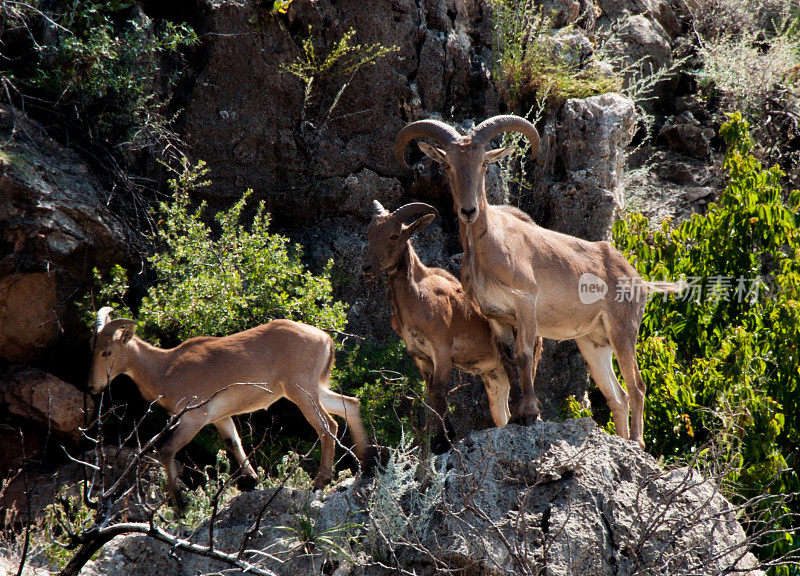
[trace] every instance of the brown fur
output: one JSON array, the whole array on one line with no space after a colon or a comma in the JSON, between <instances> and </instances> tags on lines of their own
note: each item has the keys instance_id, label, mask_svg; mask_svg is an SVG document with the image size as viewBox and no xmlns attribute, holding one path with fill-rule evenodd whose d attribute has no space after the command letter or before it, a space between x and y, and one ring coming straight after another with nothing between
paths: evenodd
<instances>
[{"instance_id":1,"label":"brown fur","mask_svg":"<svg viewBox=\"0 0 800 576\"><path fill-rule=\"evenodd\" d=\"M493 419L497 426L505 426L510 416L508 404L510 385L499 348L486 319L466 298L460 282L451 274L443 269L425 266L419 259L409 240L414 232L429 224L433 218L430 214L407 226L394 215L403 208L392 214L375 214L368 228L369 248L364 267L365 273L374 275L386 270L388 282L387 297L393 309L392 327L404 340L427 384L431 406L438 416L436 429L440 431L447 411L447 398L452 367L481 377L486 387Z\"/></svg>"},{"instance_id":2,"label":"brown fur","mask_svg":"<svg viewBox=\"0 0 800 576\"><path fill-rule=\"evenodd\" d=\"M111 328L111 333L104 333L103 328L107 323L107 318L98 321L99 334L90 383L93 392L99 392L119 374L126 374L133 380L146 400L157 403L173 414L185 410L171 436L159 452L167 474L170 493L176 496L176 476L175 456L206 424L215 424L245 475L255 481L256 474L245 455L232 416L267 408L280 398L286 398L296 404L319 435L322 447L321 464L313 486L320 489L331 480L337 425L330 413L346 419L357 453L364 462L367 442L361 419L358 400L329 390L330 373L334 359L334 347L331 337L317 328L288 320L279 320L225 337L196 337L168 350L155 347L134 336L132 330Z\"/></svg>"},{"instance_id":3,"label":"brown fur","mask_svg":"<svg viewBox=\"0 0 800 576\"><path fill-rule=\"evenodd\" d=\"M540 336L557 340L574 339L589 365L591 373L610 405L617 433L622 437L634 440L643 446L643 402L646 389L636 361L636 342L647 295L654 292L680 292L681 284L644 282L623 256L609 242L590 242L539 227L525 214L511 207L489 205L485 194L485 174L489 163L499 160L513 149L485 150L483 144L462 138L445 143L442 149L420 142L420 147L426 155L445 165L459 222L459 234L465 253L462 269L462 281L470 299L490 321L493 330L501 339L513 334L523 396L523 413L529 418L539 417L539 407L533 388L535 373L535 343ZM580 295L583 274L594 276L608 288L605 295L592 302L584 302ZM629 387L623 389L613 374L612 352ZM617 298L619 289L631 288L630 298ZM629 428L629 408L633 412Z\"/></svg>"}]
</instances>

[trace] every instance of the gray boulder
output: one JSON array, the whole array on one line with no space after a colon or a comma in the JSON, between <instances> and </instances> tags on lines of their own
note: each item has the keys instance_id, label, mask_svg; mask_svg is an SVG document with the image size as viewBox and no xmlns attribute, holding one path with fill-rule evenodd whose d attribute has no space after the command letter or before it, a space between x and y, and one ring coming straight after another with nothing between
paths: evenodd
<instances>
[{"instance_id":1,"label":"gray boulder","mask_svg":"<svg viewBox=\"0 0 800 576\"><path fill-rule=\"evenodd\" d=\"M390 575L397 568L421 575L462 570L472 574L515 575L540 573L591 576L646 574L715 575L733 571L751 576L762 576L732 505L720 495L717 486L690 469L665 470L634 444L602 431L589 419L538 423L531 427L512 426L472 433L452 451L434 459L431 471L422 483L414 471L414 454L400 452L375 481L347 482L322 500L304 490L258 491L238 496L220 512L215 529L217 549L234 552L267 499L273 498L249 547L269 555L252 561L280 575L319 572L367 576ZM133 574L144 576L166 574L187 575L223 571L226 565L159 544L143 536L121 536L112 541L82 572L82 576ZM297 536L301 518L314 527L318 539L306 546ZM194 531L193 541L207 542L208 523Z\"/></svg>"},{"instance_id":2,"label":"gray boulder","mask_svg":"<svg viewBox=\"0 0 800 576\"><path fill-rule=\"evenodd\" d=\"M557 150L568 176L566 183L557 186L552 192L556 197L553 202L553 217L558 223L555 229L589 240L607 239L621 203L621 180L625 159L625 149L630 142L636 127L636 113L633 101L621 95L610 93L581 100L571 99L565 103L562 115L562 125L557 135Z\"/></svg>"}]
</instances>

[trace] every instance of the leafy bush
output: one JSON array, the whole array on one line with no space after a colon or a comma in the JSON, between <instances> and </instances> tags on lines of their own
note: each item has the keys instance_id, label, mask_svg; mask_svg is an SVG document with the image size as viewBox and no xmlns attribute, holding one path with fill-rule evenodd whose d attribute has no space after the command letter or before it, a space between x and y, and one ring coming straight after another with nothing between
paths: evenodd
<instances>
[{"instance_id":1,"label":"leafy bush","mask_svg":"<svg viewBox=\"0 0 800 576\"><path fill-rule=\"evenodd\" d=\"M652 231L645 217L634 214L614 225L614 243L634 262L639 274L654 279L686 277L689 286L684 298L651 299L642 325L638 356L644 381L649 385L645 408L645 439L653 453L673 458L699 450L711 436L721 430L735 430L737 434L727 434L730 484L743 496L798 489L797 467L800 438L800 220L800 191L784 194L780 184L782 173L777 167L766 169L749 153L752 145L746 120L734 113L720 131L728 146L724 164L730 176L727 187L704 215L697 214L673 229L667 221L660 230Z\"/></svg>"},{"instance_id":2,"label":"leafy bush","mask_svg":"<svg viewBox=\"0 0 800 576\"><path fill-rule=\"evenodd\" d=\"M355 394L360 400L362 413L374 432L377 443L395 446L402 436L413 437L421 425L420 420L424 414L422 400L425 396L424 382L421 378L407 376L411 374L418 374L418 370L406 352L404 343L398 339L384 346L379 346L366 342L350 347L336 363L332 378L335 386L345 393Z\"/></svg>"},{"instance_id":3,"label":"leafy bush","mask_svg":"<svg viewBox=\"0 0 800 576\"><path fill-rule=\"evenodd\" d=\"M700 43L700 54L703 61L703 67L699 75L707 90L711 87L721 93L724 106L728 109L742 108L752 113L760 111L767 97L779 90L788 90L796 98L800 93L791 87L797 81L800 64L800 38L788 33L781 33L765 41L761 32L747 31L737 36L727 35Z\"/></svg>"},{"instance_id":4,"label":"leafy bush","mask_svg":"<svg viewBox=\"0 0 800 576\"><path fill-rule=\"evenodd\" d=\"M495 36L494 48L498 57L495 72L498 84L506 101L513 107L524 101L536 99L544 101L551 107L557 107L570 98L584 98L618 90L621 86L621 79L597 68L581 69L575 55L560 53L555 49L550 38L553 32L551 18L532 0L492 0Z\"/></svg>"},{"instance_id":5,"label":"leafy bush","mask_svg":"<svg viewBox=\"0 0 800 576\"><path fill-rule=\"evenodd\" d=\"M281 72L292 74L304 83L303 121L305 120L312 97L313 89L320 81L339 76L348 76L348 80L342 84L328 107L327 111L323 113L324 101L319 104L319 119L323 125L327 122L353 77L361 68L373 65L380 59L399 50L396 46L386 47L378 43L366 45L352 43L356 32L351 28L336 42L326 56L320 56L312 34L312 29L309 25L307 37L302 40L303 54L290 64L282 65ZM305 127L301 124L301 131Z\"/></svg>"},{"instance_id":6,"label":"leafy bush","mask_svg":"<svg viewBox=\"0 0 800 576\"><path fill-rule=\"evenodd\" d=\"M424 460L420 458L419 450L409 438L402 436L396 448L391 449L388 462L376 472L374 487L367 505L369 520L364 543L367 550L377 558L388 558L400 545L417 544L427 528L444 491L444 476L433 467L432 459Z\"/></svg>"},{"instance_id":7,"label":"leafy bush","mask_svg":"<svg viewBox=\"0 0 800 576\"><path fill-rule=\"evenodd\" d=\"M71 107L89 126L92 132L107 135L113 131L120 131L121 139L133 138L134 134L143 135L141 128L146 122L152 128L158 127L153 115L167 103L158 94L157 80L163 73L163 57L197 41L196 35L188 24L167 22L158 26L141 12L133 16L135 3L129 0L102 2L91 0L64 0L54 4L36 0L17 3L10 15L18 24L32 30L39 28L32 23L40 20L45 31L40 39L32 31L34 65L31 70L24 69L19 79L23 89L30 88L37 89L52 98L59 105ZM172 82L176 78L167 74L167 81Z\"/></svg>"},{"instance_id":8,"label":"leafy bush","mask_svg":"<svg viewBox=\"0 0 800 576\"><path fill-rule=\"evenodd\" d=\"M149 289L139 308L140 334L154 342L182 340L199 335L228 335L281 317L304 322L330 331L343 330L346 320L344 303L333 301L330 277L331 261L321 275L312 275L302 263L300 249L291 245L285 237L269 233L269 215L265 213L263 203L259 205L248 229L239 224L250 191L246 192L235 205L216 214L217 234L202 219L206 204L191 208L190 192L208 183L203 179L207 172L202 162L195 166L184 165L184 170L169 182L175 194L171 201L161 203L158 238L165 249L148 258L157 279L156 284ZM108 285L102 285L93 303L95 308L109 303L119 306L125 285L117 271Z\"/></svg>"}]
</instances>

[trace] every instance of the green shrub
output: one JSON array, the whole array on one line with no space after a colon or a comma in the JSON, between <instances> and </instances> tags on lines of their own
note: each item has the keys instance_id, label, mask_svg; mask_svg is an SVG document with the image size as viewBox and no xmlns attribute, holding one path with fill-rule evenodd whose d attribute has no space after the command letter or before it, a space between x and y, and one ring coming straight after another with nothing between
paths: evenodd
<instances>
[{"instance_id":1,"label":"green shrub","mask_svg":"<svg viewBox=\"0 0 800 576\"><path fill-rule=\"evenodd\" d=\"M201 219L206 207L204 202L196 208L191 207L190 192L207 184L204 178L207 172L202 162L195 166L184 165L184 170L169 182L175 194L170 201L161 203L159 213L158 239L164 249L148 258L157 282L150 287L139 308L139 334L154 343L173 342L201 335L228 335L281 317L301 321L331 331L342 330L346 322L345 305L333 300L330 278L331 261L320 276L306 270L301 260L301 251L282 236L269 233L269 216L260 203L248 228L241 226L240 222L250 190L233 206L216 214L217 234ZM126 286L123 275L118 268L111 276L111 282L103 283L90 297L88 308L93 309L109 304L124 309L121 302Z\"/></svg>"},{"instance_id":2,"label":"green shrub","mask_svg":"<svg viewBox=\"0 0 800 576\"><path fill-rule=\"evenodd\" d=\"M494 73L499 87L505 99L511 107L536 99L546 102L549 107L558 107L569 98L583 98L619 90L621 86L621 78L609 75L597 68L581 69L575 55L557 53L549 39L553 35L552 18L531 0L492 0L494 28L494 48L497 55L497 61Z\"/></svg>"},{"instance_id":3,"label":"green shrub","mask_svg":"<svg viewBox=\"0 0 800 576\"><path fill-rule=\"evenodd\" d=\"M404 343L398 338L383 347L366 342L348 348L336 364L333 374L334 385L345 393L355 394L360 399L362 415L373 429L377 442L384 445L396 445L403 435L411 439L420 427L423 410L422 400L425 396L424 381L418 376L418 370L406 352Z\"/></svg>"},{"instance_id":4,"label":"green shrub","mask_svg":"<svg viewBox=\"0 0 800 576\"><path fill-rule=\"evenodd\" d=\"M641 329L638 356L644 381L649 386L645 407L645 435L650 451L673 459L699 450L716 435L724 438L729 495L746 497L766 493L784 493L798 488L797 473L786 469L798 466L797 448L800 436L800 191L784 194L780 184L781 172L777 167L766 169L749 153L752 145L746 120L734 113L720 131L728 146L724 164L729 174L728 185L703 216L698 214L674 228L665 222L661 230L651 231L647 218L634 214L614 226L614 242L629 257L643 277L657 279L685 277L690 285L684 298L654 298L649 302ZM790 546L792 535L781 546Z\"/></svg>"},{"instance_id":5,"label":"green shrub","mask_svg":"<svg viewBox=\"0 0 800 576\"><path fill-rule=\"evenodd\" d=\"M18 25L28 28L33 45L31 54L32 66L18 70L17 79L23 91L35 90L51 99L59 106L71 108L88 126L93 136L111 137L119 141L136 139L143 136L145 126L153 130L163 127L163 119L154 118L166 103L163 87L158 85L159 77L173 83L177 76L165 73L164 57L197 42L197 36L188 24L168 22L157 24L142 13L137 17L129 17L130 10L136 4L129 0L102 2L91 0L64 0L54 3L32 0L18 3L9 15ZM40 21L45 32L38 38L36 21Z\"/></svg>"},{"instance_id":6,"label":"green shrub","mask_svg":"<svg viewBox=\"0 0 800 576\"><path fill-rule=\"evenodd\" d=\"M322 101L318 103L315 121L319 122L321 128L328 122L341 97L360 68L374 65L378 60L400 50L396 46L386 47L379 43L365 45L352 43L356 32L351 28L335 43L324 57L319 53L312 33L312 29L309 25L308 34L302 41L303 54L292 62L281 66L281 72L292 74L304 83L304 96L302 118L306 120L316 86L322 82L327 82L336 77L347 77L329 103ZM327 110L323 112L324 106L328 106ZM300 130L305 129L301 123Z\"/></svg>"}]
</instances>

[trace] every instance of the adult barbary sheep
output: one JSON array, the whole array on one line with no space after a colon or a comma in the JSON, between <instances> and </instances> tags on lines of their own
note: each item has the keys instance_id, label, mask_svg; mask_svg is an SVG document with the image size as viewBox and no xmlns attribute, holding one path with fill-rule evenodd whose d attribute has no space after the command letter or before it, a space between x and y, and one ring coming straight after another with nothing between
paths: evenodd
<instances>
[{"instance_id":1,"label":"adult barbary sheep","mask_svg":"<svg viewBox=\"0 0 800 576\"><path fill-rule=\"evenodd\" d=\"M522 117L507 115L488 119L463 136L453 127L435 120L422 120L406 125L395 140L395 157L405 166L404 149L415 138L430 138L439 144L441 149L420 141L419 147L430 158L444 165L449 178L463 248L462 281L467 295L489 319L494 332L506 338L515 330L515 350L522 390L523 414L529 419L539 418L539 405L533 390L535 372L534 347L538 336L557 340L574 339L588 364L592 375L610 405L617 434L635 440L643 447L643 405L646 388L640 374L636 358L636 341L648 294L655 292L676 293L682 290L681 284L643 281L627 260L609 242L590 242L539 227L523 212L507 206L488 205L485 189L485 176L489 163L495 162L515 151L514 146L486 151L487 146L495 136L508 131L520 132L531 142L531 158L538 152L539 136L534 126ZM629 391L623 389L615 376L612 363L612 352L616 357ZM629 431L629 408L633 412Z\"/></svg>"},{"instance_id":2,"label":"adult barbary sheep","mask_svg":"<svg viewBox=\"0 0 800 576\"><path fill-rule=\"evenodd\" d=\"M289 320L278 320L226 337L200 337L189 339L173 349L159 349L135 336L135 321L126 319L109 319L112 308L104 307L97 313L94 355L90 385L92 393L100 393L117 375L126 374L134 381L145 400L155 402L174 415L182 413L175 429L159 452L167 474L169 494L180 503L180 495L177 490L175 456L206 424L214 424L242 470L245 490L255 486L256 474L245 454L232 417L267 408L282 397L296 404L319 435L322 453L319 471L313 483L315 489L323 488L331 480L336 437L338 426L330 414L344 417L355 444L355 450L363 466L367 467L367 440L362 423L358 400L329 390L330 373L334 360L334 344L329 335L317 328Z\"/></svg>"},{"instance_id":3,"label":"adult barbary sheep","mask_svg":"<svg viewBox=\"0 0 800 576\"><path fill-rule=\"evenodd\" d=\"M447 398L452 367L481 377L487 390L492 418L498 427L506 426L510 418L509 403L510 382L504 368L498 344L493 338L488 322L464 296L461 283L446 270L423 265L410 242L411 236L429 225L437 214L435 207L422 203L407 204L390 213L376 200L373 204L375 211L367 231L369 247L363 268L364 275L372 276L386 270L388 282L387 294L393 313L391 322L394 330L405 341L408 352L414 359L427 385L430 404L438 416L437 433L432 446L434 452L442 452L447 446L443 426L447 412ZM425 214L406 226L403 221L418 214ZM541 351L541 339L537 351Z\"/></svg>"}]
</instances>

